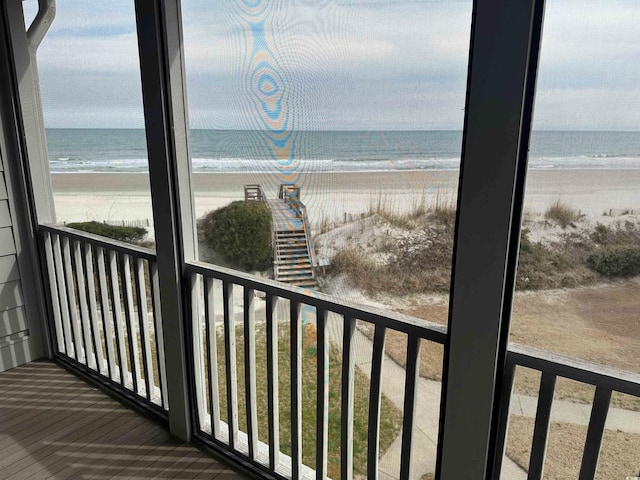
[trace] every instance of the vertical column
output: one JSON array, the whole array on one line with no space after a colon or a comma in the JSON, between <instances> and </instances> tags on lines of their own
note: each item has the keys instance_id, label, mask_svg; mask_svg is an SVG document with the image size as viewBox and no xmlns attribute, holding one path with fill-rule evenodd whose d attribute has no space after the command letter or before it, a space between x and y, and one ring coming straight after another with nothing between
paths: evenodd
<instances>
[{"instance_id":1,"label":"vertical column","mask_svg":"<svg viewBox=\"0 0 640 480\"><path fill-rule=\"evenodd\" d=\"M51 6L54 0L39 0L40 9L27 34L21 2L3 2L0 6L0 41L3 45L0 55L0 62L4 67L0 76L0 147L7 159L5 177L13 221L13 234L17 249L17 255L29 329L29 342L31 359L51 355L58 347L51 342L52 333L47 322L47 315L53 312L47 302L51 295L44 286L48 280L44 271L47 265L39 259L44 257L44 250L38 250L36 226L38 222L55 222L55 217L45 138L35 57L37 48L53 18L54 10Z\"/></svg>"},{"instance_id":2,"label":"vertical column","mask_svg":"<svg viewBox=\"0 0 640 480\"><path fill-rule=\"evenodd\" d=\"M23 119L24 137L31 188L31 194L35 207L34 215L38 223L56 223L55 213L45 134L36 57L37 49L53 19L55 9L53 0L39 1L39 11L27 33L24 27L25 23L22 8L22 2L7 2L7 14L16 72L17 87Z\"/></svg>"},{"instance_id":3,"label":"vertical column","mask_svg":"<svg viewBox=\"0 0 640 480\"><path fill-rule=\"evenodd\" d=\"M163 330L165 342L165 358L169 407L170 431L183 440L190 440L192 428L190 410L190 365L186 347L191 336L189 308L197 308L197 304L190 306L185 291L183 268L185 260L194 259L196 252L196 242L190 174L183 57L181 49L182 40L179 4L178 0L158 1L135 0L136 15L149 165L154 220Z\"/></svg>"},{"instance_id":4,"label":"vertical column","mask_svg":"<svg viewBox=\"0 0 640 480\"><path fill-rule=\"evenodd\" d=\"M445 352L438 455L436 469L440 479L490 478L497 421L496 411L507 343L511 296L517 259L520 221L539 40L542 22L543 0L475 0L474 5L466 106L450 307L449 332Z\"/></svg>"}]
</instances>

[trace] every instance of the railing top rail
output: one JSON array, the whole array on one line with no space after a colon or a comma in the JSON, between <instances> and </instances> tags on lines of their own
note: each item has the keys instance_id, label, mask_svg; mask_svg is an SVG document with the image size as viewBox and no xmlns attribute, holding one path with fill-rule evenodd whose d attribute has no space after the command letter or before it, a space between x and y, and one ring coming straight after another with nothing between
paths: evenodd
<instances>
[{"instance_id":1,"label":"railing top rail","mask_svg":"<svg viewBox=\"0 0 640 480\"><path fill-rule=\"evenodd\" d=\"M441 344L445 343L447 332L447 327L424 320L416 319L399 313L383 311L373 307L358 305L345 305L334 297L319 292L307 293L310 291L304 289L279 283L269 279L259 279L248 274L219 266L215 266L201 262L187 262L186 267L188 271L241 285L276 296L289 299L321 309L343 315L347 317L385 326L391 329L423 338Z\"/></svg>"},{"instance_id":2,"label":"railing top rail","mask_svg":"<svg viewBox=\"0 0 640 480\"><path fill-rule=\"evenodd\" d=\"M62 226L55 225L41 224L39 227L40 232L45 232L57 234L76 240L88 243L94 246L116 251L151 261L156 261L156 255L153 250L143 247L85 232Z\"/></svg>"},{"instance_id":3,"label":"railing top rail","mask_svg":"<svg viewBox=\"0 0 640 480\"><path fill-rule=\"evenodd\" d=\"M283 198L285 195L290 197L295 196L299 198L300 194L300 187L297 185L292 183L290 184L284 183L280 184L279 193L279 198Z\"/></svg>"},{"instance_id":4,"label":"railing top rail","mask_svg":"<svg viewBox=\"0 0 640 480\"><path fill-rule=\"evenodd\" d=\"M600 387L609 388L616 391L640 397L640 374L627 371L553 353L532 347L516 344L510 344L507 356L507 361L520 366L547 372L566 378Z\"/></svg>"}]
</instances>

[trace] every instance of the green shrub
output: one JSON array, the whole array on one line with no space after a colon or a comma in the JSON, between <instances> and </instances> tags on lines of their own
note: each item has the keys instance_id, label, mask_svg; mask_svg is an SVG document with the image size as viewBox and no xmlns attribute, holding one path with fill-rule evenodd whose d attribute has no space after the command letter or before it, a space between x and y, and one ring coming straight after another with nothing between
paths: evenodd
<instances>
[{"instance_id":1,"label":"green shrub","mask_svg":"<svg viewBox=\"0 0 640 480\"><path fill-rule=\"evenodd\" d=\"M628 277L640 274L640 248L632 246L620 247L600 250L590 255L587 260L588 266L595 271L603 275L610 277Z\"/></svg>"},{"instance_id":2,"label":"green shrub","mask_svg":"<svg viewBox=\"0 0 640 480\"><path fill-rule=\"evenodd\" d=\"M147 229L142 227L115 226L94 221L88 222L75 222L66 224L67 227L106 237L121 241L135 244L140 243L147 234Z\"/></svg>"},{"instance_id":3,"label":"green shrub","mask_svg":"<svg viewBox=\"0 0 640 480\"><path fill-rule=\"evenodd\" d=\"M619 224L612 226L608 226L598 223L594 228L590 235L591 240L595 243L601 246L630 246L635 245L640 246L640 229L637 223L627 221L623 224Z\"/></svg>"},{"instance_id":4,"label":"green shrub","mask_svg":"<svg viewBox=\"0 0 640 480\"><path fill-rule=\"evenodd\" d=\"M251 201L236 201L217 210L207 213L198 223L200 235L206 245L219 254L230 264L235 267L247 270L264 270L271 265L272 252L271 243L271 213L268 207L259 202Z\"/></svg>"},{"instance_id":5,"label":"green shrub","mask_svg":"<svg viewBox=\"0 0 640 480\"><path fill-rule=\"evenodd\" d=\"M596 275L585 266L585 261L591 250L591 245L578 234L571 234L563 235L560 241L554 242L548 245L532 241L528 236L529 230L524 228L521 232L520 248L516 281L516 290L528 290L558 288L570 288L590 283L595 279Z\"/></svg>"}]
</instances>

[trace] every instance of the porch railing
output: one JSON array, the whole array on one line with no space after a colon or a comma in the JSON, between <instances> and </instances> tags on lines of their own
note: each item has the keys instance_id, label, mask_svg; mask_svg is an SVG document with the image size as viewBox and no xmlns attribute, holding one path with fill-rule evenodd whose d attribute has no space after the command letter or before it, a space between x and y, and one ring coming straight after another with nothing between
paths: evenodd
<instances>
[{"instance_id":1,"label":"porch railing","mask_svg":"<svg viewBox=\"0 0 640 480\"><path fill-rule=\"evenodd\" d=\"M160 302L158 276L155 253L151 250L64 227L40 226L40 233L45 253L50 291L55 341L59 355L79 367L99 376L116 389L131 394L151 409L164 411L168 409L162 325L159 306Z\"/></svg>"},{"instance_id":2,"label":"porch railing","mask_svg":"<svg viewBox=\"0 0 640 480\"><path fill-rule=\"evenodd\" d=\"M196 417L194 438L246 467L271 478L327 478L329 451L329 407L332 378L339 377L339 477L352 478L357 472L376 479L380 468L380 433L386 342L392 332L399 332L406 340L398 478L410 478L422 345L445 344L447 328L394 313L350 305L331 297L231 270L199 262L185 264L192 335L187 340L193 353L192 385ZM168 405L157 265L154 251L62 227L40 226L40 236L45 254L52 304L54 342L60 358L101 378L108 388L127 392L151 409L166 411ZM596 386L579 479L591 479L595 476L611 395L615 391L640 397L640 375L512 344L507 354L499 411L494 473L500 471L507 436L509 413L516 367L525 367L542 372L527 478L542 478L556 379L561 377ZM365 469L354 473L354 405L356 377L361 374L362 357L370 373L366 389L366 438ZM313 375L311 383L315 391L315 421L303 424L303 376ZM316 442L313 462L303 462L303 429L313 429ZM285 393L280 385L281 380L289 384ZM363 338L367 343L367 353L362 353ZM266 415L258 406L266 404ZM309 348L314 359L309 363Z\"/></svg>"},{"instance_id":3,"label":"porch railing","mask_svg":"<svg viewBox=\"0 0 640 480\"><path fill-rule=\"evenodd\" d=\"M195 262L186 265L191 279L193 346L195 361L198 426L197 436L215 448L224 450L249 461L254 468L281 478L327 478L330 364L329 355L338 352L340 370L330 374L340 376L340 478L352 478L354 471L354 417L355 337L361 334L355 325L371 327L372 351L368 359L370 366L370 384L365 396L368 400L366 470L369 478L377 478L380 457L379 434L386 332L393 330L405 334L407 342L400 467L401 477L409 479L421 340L443 344L446 337L446 327L386 312L348 306L322 294L311 295L276 282L263 280L235 271ZM315 425L304 425L315 432L315 463L304 466L302 459L302 401L303 349L312 348L316 353L311 365L305 362L305 371L315 368L316 410ZM267 432L259 440L257 399L258 393L256 365L266 359ZM285 375L290 387L287 397L290 402L289 415L282 419L279 382L283 377L279 369L283 360L289 364ZM265 331L266 358L256 360L256 330L259 322ZM244 398L238 398L238 363L243 377ZM242 334L243 358L237 358L237 334ZM310 345L304 332L309 324L315 331ZM238 421L241 403L244 403L245 429ZM288 358L283 359L279 344L284 337ZM291 438L282 438L280 434L283 423ZM281 443L289 444L288 452L282 452ZM224 356L217 351L221 346L224 350ZM224 383L220 379L220 373L225 375ZM223 416L221 402L227 412Z\"/></svg>"},{"instance_id":4,"label":"porch railing","mask_svg":"<svg viewBox=\"0 0 640 480\"><path fill-rule=\"evenodd\" d=\"M594 386L595 392L582 457L579 480L592 480L596 474L607 417L613 392L617 392L640 397L640 374L630 372L548 352L531 347L511 344L507 355L499 418L499 431L496 452L497 472L499 472L508 428L510 402L517 367L524 367L541 372L541 377L535 419L534 431L528 468L528 479L535 480L543 478L552 407L557 379L562 378Z\"/></svg>"}]
</instances>

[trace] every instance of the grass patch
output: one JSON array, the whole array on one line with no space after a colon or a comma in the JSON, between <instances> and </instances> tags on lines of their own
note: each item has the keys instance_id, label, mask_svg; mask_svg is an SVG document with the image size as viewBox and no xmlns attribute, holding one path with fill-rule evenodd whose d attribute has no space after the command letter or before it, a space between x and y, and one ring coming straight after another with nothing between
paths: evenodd
<instances>
[{"instance_id":1,"label":"grass patch","mask_svg":"<svg viewBox=\"0 0 640 480\"><path fill-rule=\"evenodd\" d=\"M304 464L315 469L316 429L316 335L315 326L309 324L304 328L302 352L302 456ZM335 479L340 478L340 448L341 380L342 356L338 349L330 345L329 358L329 414L328 437L328 475ZM354 436L353 440L354 456L354 473L366 474L368 422L369 379L356 367L354 385ZM279 426L281 451L290 455L291 447L290 411L291 406L290 389L290 350L288 326L280 326L278 346L279 366L279 407L280 419ZM258 435L261 441L268 443L268 420L266 354L266 334L264 324L256 324L256 360ZM402 413L383 394L381 407L380 430L380 456L384 453L401 431ZM240 429L246 431L246 423L243 328L238 326L236 333L237 342L236 351L238 366L238 412ZM226 398L226 373L224 365L224 334L218 332L218 360L220 411L221 419L226 420L227 413Z\"/></svg>"},{"instance_id":2,"label":"grass patch","mask_svg":"<svg viewBox=\"0 0 640 480\"><path fill-rule=\"evenodd\" d=\"M562 480L569 478L576 478L579 471L586 435L587 427L573 424L558 422L552 422L550 426L549 441L547 449L544 473L544 478ZM620 479L638 475L640 468L640 461L637 456L640 449L640 435L605 429L598 468L595 478L599 480ZM527 472L528 468L535 419L511 416L510 420L506 454Z\"/></svg>"},{"instance_id":3,"label":"grass patch","mask_svg":"<svg viewBox=\"0 0 640 480\"><path fill-rule=\"evenodd\" d=\"M558 200L545 210L544 216L546 220L559 224L563 229L571 225L580 218L578 212Z\"/></svg>"}]
</instances>

